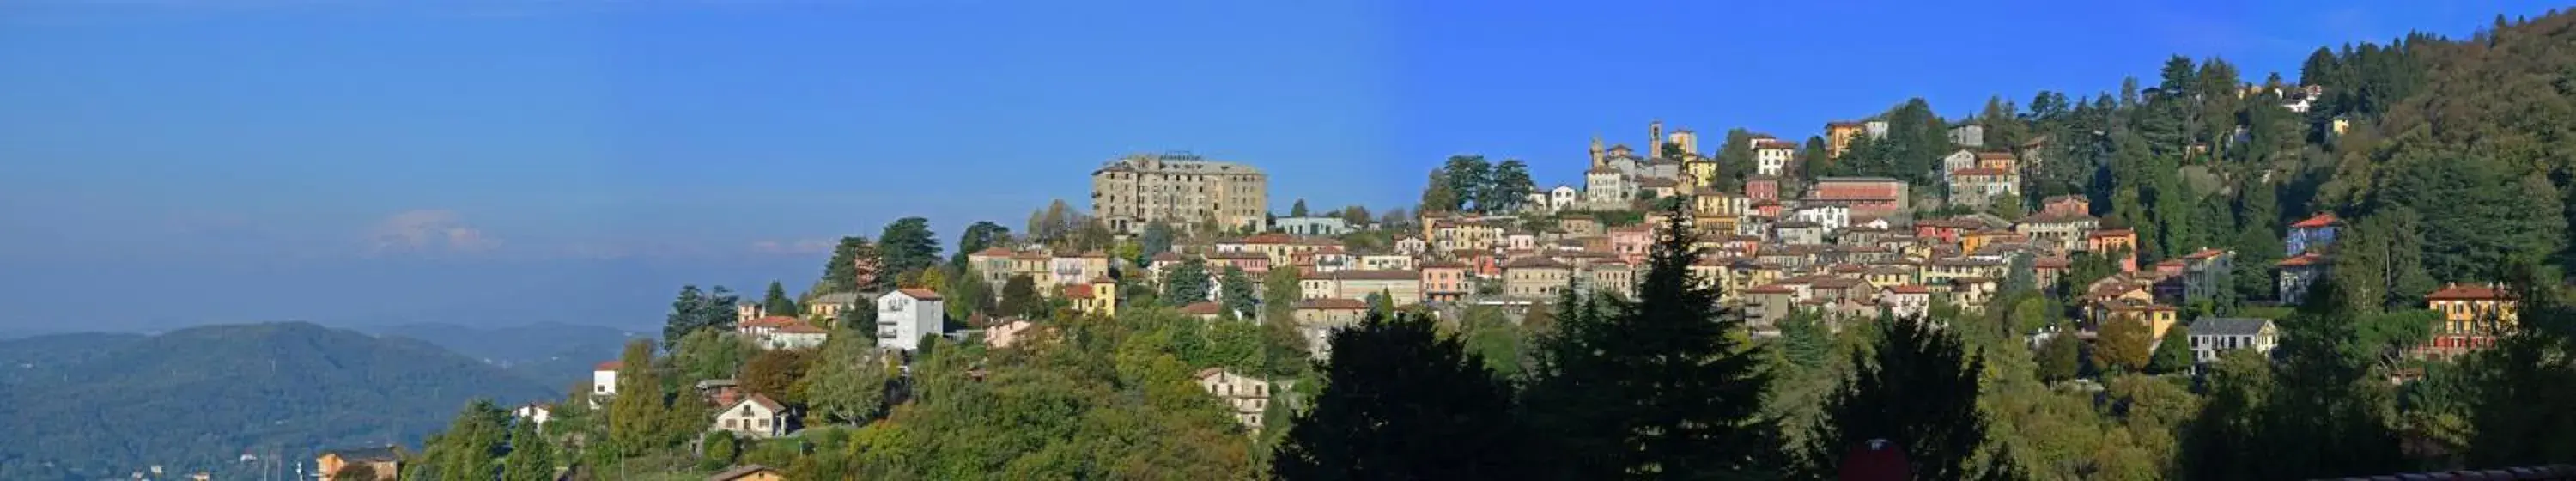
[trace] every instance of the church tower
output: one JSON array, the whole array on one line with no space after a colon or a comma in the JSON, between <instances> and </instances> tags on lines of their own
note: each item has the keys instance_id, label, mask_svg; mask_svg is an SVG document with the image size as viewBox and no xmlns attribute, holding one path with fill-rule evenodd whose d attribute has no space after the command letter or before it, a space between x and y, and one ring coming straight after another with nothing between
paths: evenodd
<instances>
[{"instance_id":1,"label":"church tower","mask_svg":"<svg viewBox=\"0 0 2576 481\"><path fill-rule=\"evenodd\" d=\"M1655 119L1650 122L1650 136L1649 149L1645 158L1659 158L1663 156L1663 146L1665 139L1663 132L1663 125L1660 119Z\"/></svg>"},{"instance_id":2,"label":"church tower","mask_svg":"<svg viewBox=\"0 0 2576 481\"><path fill-rule=\"evenodd\" d=\"M1590 167L1600 167L1605 165L1605 150L1601 138L1596 135L1591 140L1589 151Z\"/></svg>"}]
</instances>

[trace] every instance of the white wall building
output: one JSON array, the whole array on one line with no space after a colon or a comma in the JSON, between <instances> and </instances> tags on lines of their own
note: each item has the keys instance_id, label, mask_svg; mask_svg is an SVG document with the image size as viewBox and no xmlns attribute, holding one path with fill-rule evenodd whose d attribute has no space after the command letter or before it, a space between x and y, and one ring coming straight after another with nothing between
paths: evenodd
<instances>
[{"instance_id":1,"label":"white wall building","mask_svg":"<svg viewBox=\"0 0 2576 481\"><path fill-rule=\"evenodd\" d=\"M788 421L785 406L759 394L751 394L727 407L716 416L712 429L731 432L740 437L764 439L782 436L788 432Z\"/></svg>"},{"instance_id":2,"label":"white wall building","mask_svg":"<svg viewBox=\"0 0 2576 481\"><path fill-rule=\"evenodd\" d=\"M2215 361L2224 351L2250 349L2260 353L2269 353L2277 345L2278 329L2270 320L2249 318L2203 318L2189 325L2189 340L2197 362L2205 363Z\"/></svg>"},{"instance_id":3,"label":"white wall building","mask_svg":"<svg viewBox=\"0 0 2576 481\"><path fill-rule=\"evenodd\" d=\"M1263 428L1262 412L1267 409L1276 389L1293 385L1293 381L1283 380L1276 383L1268 380L1244 376L1221 368L1206 368L1197 373L1196 380L1206 392L1217 397L1231 408L1236 419L1252 430L1257 431Z\"/></svg>"},{"instance_id":4,"label":"white wall building","mask_svg":"<svg viewBox=\"0 0 2576 481\"><path fill-rule=\"evenodd\" d=\"M1839 231L1848 227L1850 223L1850 210L1847 206L1836 204L1817 204L1799 207L1790 214L1792 220L1814 223L1822 227L1829 232Z\"/></svg>"},{"instance_id":5,"label":"white wall building","mask_svg":"<svg viewBox=\"0 0 2576 481\"><path fill-rule=\"evenodd\" d=\"M1784 176L1786 167L1793 159L1796 149L1796 144L1787 141L1775 139L1752 139L1751 141L1755 157L1757 174L1769 176Z\"/></svg>"},{"instance_id":6,"label":"white wall building","mask_svg":"<svg viewBox=\"0 0 2576 481\"><path fill-rule=\"evenodd\" d=\"M941 296L927 289L905 288L882 295L877 300L879 346L916 352L922 337L943 333L944 319L944 304Z\"/></svg>"}]
</instances>

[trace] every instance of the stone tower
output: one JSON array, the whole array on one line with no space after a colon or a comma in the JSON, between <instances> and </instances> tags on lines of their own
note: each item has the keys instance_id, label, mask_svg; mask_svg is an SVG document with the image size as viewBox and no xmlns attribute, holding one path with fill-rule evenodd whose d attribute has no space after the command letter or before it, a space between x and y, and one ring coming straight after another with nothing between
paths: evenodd
<instances>
[{"instance_id":1,"label":"stone tower","mask_svg":"<svg viewBox=\"0 0 2576 481\"><path fill-rule=\"evenodd\" d=\"M1663 133L1663 125L1660 119L1655 119L1650 122L1650 135L1649 150L1645 157L1649 159L1663 157L1663 152L1662 146L1665 140Z\"/></svg>"},{"instance_id":2,"label":"stone tower","mask_svg":"<svg viewBox=\"0 0 2576 481\"><path fill-rule=\"evenodd\" d=\"M1605 150L1601 138L1596 135L1591 140L1589 151L1590 167L1598 167L1606 165Z\"/></svg>"}]
</instances>

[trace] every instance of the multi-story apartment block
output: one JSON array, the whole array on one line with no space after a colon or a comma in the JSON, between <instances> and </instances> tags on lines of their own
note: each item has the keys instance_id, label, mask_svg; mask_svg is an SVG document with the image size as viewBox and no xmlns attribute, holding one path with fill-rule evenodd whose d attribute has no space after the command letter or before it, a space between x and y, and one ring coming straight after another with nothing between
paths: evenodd
<instances>
[{"instance_id":1,"label":"multi-story apartment block","mask_svg":"<svg viewBox=\"0 0 2576 481\"><path fill-rule=\"evenodd\" d=\"M1263 228L1268 213L1266 174L1250 165L1206 160L1199 156L1184 152L1158 154L1138 154L1107 162L1092 173L1093 211L1114 232L1141 233L1147 224L1159 220L1182 228L1211 222L1224 227Z\"/></svg>"},{"instance_id":2,"label":"multi-story apartment block","mask_svg":"<svg viewBox=\"0 0 2576 481\"><path fill-rule=\"evenodd\" d=\"M1755 171L1760 175L1778 176L1787 175L1787 168L1793 159L1797 145L1791 142L1777 139L1759 138L1751 140L1751 146L1755 156Z\"/></svg>"}]
</instances>

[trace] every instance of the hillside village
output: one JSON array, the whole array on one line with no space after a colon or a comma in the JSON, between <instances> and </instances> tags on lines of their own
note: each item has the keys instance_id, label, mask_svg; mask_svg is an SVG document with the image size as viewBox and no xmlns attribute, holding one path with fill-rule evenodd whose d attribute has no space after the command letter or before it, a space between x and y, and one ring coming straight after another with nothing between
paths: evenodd
<instances>
[{"instance_id":1,"label":"hillside village","mask_svg":"<svg viewBox=\"0 0 2576 481\"><path fill-rule=\"evenodd\" d=\"M1160 461L1085 457L1076 471L1209 475L1262 470L1286 423L1310 405L1342 333L1385 317L1427 317L1504 379L1529 382L1533 344L1594 299L1639 299L1660 241L1690 240L1687 270L1781 377L1767 389L1783 422L1820 420L1814 406L1865 362L1833 359L1896 324L1929 323L1999 367L1965 395L1991 411L1996 437L2022 440L2074 431L2120 431L2122 438L2088 438L2083 459L2030 468L2062 473L2124 468L2153 476L2206 467L2179 461L2177 432L2202 403L2233 399L2209 384L2278 363L2298 324L2326 319L2401 329L2352 335L2368 383L2317 383L2344 389L2409 389L2515 333L2521 295L2495 270L2460 276L2458 259L2386 259L2452 239L2379 236L2432 230L2411 225L2355 236L2393 218L2442 226L2444 213L2345 208L2320 200L2411 195L2401 180L2373 191L2333 182L2324 150L2366 140L2368 96L2327 85L2237 81L2233 66L2175 58L2161 86L2088 102L2042 93L2028 111L1996 100L1979 116L1944 121L1918 99L1867 119L1829 123L1804 143L1738 129L1718 141L1649 121L1642 149L1593 138L1581 159L1581 179L1541 187L1523 161L1454 156L1428 176L1421 204L1373 216L1364 207L1312 212L1301 198L1282 213L1260 167L1179 152L1124 155L1093 169L1088 214L1061 202L1033 214L1024 231L978 222L945 254L920 217L895 221L878 238L845 238L812 290L792 297L775 283L758 302L688 286L675 303L662 345L633 345L561 402L518 406L522 420L591 419L551 438L594 454L562 475L598 478L640 456L623 442L681 448L661 469L739 480L891 468L964 475L957 466L1031 468L1003 446L941 462L892 461L918 452L882 443L925 436L1053 436L1096 448L1078 456L1165 455ZM1035 422L943 391L997 396L1043 374L1103 384L1077 413L1181 412L1122 424L1125 435L985 426ZM2408 459L2455 466L2466 435L2412 417L2384 423ZM899 468L823 464L807 454L820 449ZM2318 409L2367 410L2353 391L2334 391ZM2161 398L2183 413L2149 420L2129 410ZM2300 396L2278 396L2241 410L2288 409ZM2235 126L2183 110L2205 107L2248 121ZM1984 455L2038 464L2044 454L2005 452ZM636 409L676 424L637 428ZM1189 413L1214 414L1225 426L1194 425ZM1107 449L1140 438L1161 444ZM2411 271L2443 271L2438 284ZM2361 228L2344 213L2373 215Z\"/></svg>"}]
</instances>

